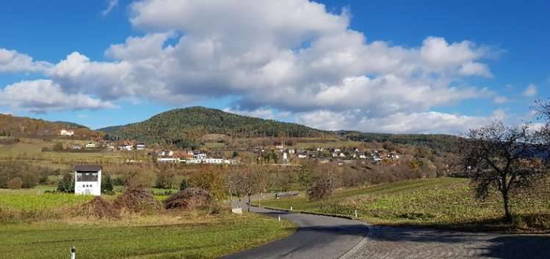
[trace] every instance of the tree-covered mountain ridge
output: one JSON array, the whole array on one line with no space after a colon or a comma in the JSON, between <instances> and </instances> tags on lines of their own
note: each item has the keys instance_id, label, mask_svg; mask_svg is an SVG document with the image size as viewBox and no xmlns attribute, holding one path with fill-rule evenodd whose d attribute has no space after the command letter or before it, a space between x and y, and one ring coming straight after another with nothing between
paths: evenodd
<instances>
[{"instance_id":1,"label":"tree-covered mountain ridge","mask_svg":"<svg viewBox=\"0 0 550 259\"><path fill-rule=\"evenodd\" d=\"M294 123L276 121L235 114L216 109L201 107L192 107L172 110L158 114L147 120L122 126L116 126L99 129L115 139L132 139L152 143L166 144L171 143L173 144L178 141L193 141L207 134L222 134L234 137L287 137L291 138L312 137L319 137L329 135L333 135L333 133L317 129Z\"/></svg>"}]
</instances>

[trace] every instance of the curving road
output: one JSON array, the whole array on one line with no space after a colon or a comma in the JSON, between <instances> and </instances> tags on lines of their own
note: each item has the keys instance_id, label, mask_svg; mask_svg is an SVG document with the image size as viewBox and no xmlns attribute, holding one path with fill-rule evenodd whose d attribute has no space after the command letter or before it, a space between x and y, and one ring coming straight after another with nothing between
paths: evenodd
<instances>
[{"instance_id":1,"label":"curving road","mask_svg":"<svg viewBox=\"0 0 550 259\"><path fill-rule=\"evenodd\" d=\"M318 259L327 258L338 258L343 256L363 241L369 229L362 222L347 219L323 216L283 212L260 208L251 207L251 211L276 217L288 220L298 225L297 232L287 238L272 242L260 247L224 257L225 258L314 258Z\"/></svg>"},{"instance_id":2,"label":"curving road","mask_svg":"<svg viewBox=\"0 0 550 259\"><path fill-rule=\"evenodd\" d=\"M391 259L406 258L499 258L505 259L536 258L550 258L550 235L511 235L491 233L472 233L453 231L399 227L367 226L358 221L332 217L284 212L252 207L251 211L289 220L298 225L297 232L287 238L269 243L263 246L228 256L224 258L381 258L387 258Z\"/></svg>"}]
</instances>

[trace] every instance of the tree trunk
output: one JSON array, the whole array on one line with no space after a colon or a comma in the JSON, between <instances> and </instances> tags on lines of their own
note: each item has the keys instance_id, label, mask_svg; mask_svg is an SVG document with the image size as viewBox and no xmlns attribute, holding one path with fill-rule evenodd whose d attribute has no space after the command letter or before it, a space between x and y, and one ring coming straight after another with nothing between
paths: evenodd
<instances>
[{"instance_id":1,"label":"tree trunk","mask_svg":"<svg viewBox=\"0 0 550 259\"><path fill-rule=\"evenodd\" d=\"M505 218L506 222L512 222L512 216L509 203L509 196L507 191L503 191L502 194L504 209L505 214Z\"/></svg>"},{"instance_id":2,"label":"tree trunk","mask_svg":"<svg viewBox=\"0 0 550 259\"><path fill-rule=\"evenodd\" d=\"M250 212L251 200L251 194L248 194L248 212Z\"/></svg>"}]
</instances>

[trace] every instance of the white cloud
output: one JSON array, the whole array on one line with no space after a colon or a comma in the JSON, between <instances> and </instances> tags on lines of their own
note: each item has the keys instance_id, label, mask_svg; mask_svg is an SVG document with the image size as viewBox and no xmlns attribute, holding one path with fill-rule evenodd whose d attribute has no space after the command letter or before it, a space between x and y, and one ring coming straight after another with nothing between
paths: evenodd
<instances>
[{"instance_id":1,"label":"white cloud","mask_svg":"<svg viewBox=\"0 0 550 259\"><path fill-rule=\"evenodd\" d=\"M529 84L525 90L524 90L522 94L526 97L532 97L536 96L538 92L537 87L537 86L533 84Z\"/></svg>"},{"instance_id":2,"label":"white cloud","mask_svg":"<svg viewBox=\"0 0 550 259\"><path fill-rule=\"evenodd\" d=\"M346 129L367 132L402 133L447 133L459 135L465 133L468 129L480 127L492 120L499 120L503 119L502 115L500 111L495 111L492 116L486 117L469 116L429 111L430 112L407 113L396 113L389 116L369 118L357 110L353 111L337 112L323 110L301 114L298 119L299 122L314 127L335 130Z\"/></svg>"},{"instance_id":3,"label":"white cloud","mask_svg":"<svg viewBox=\"0 0 550 259\"><path fill-rule=\"evenodd\" d=\"M0 103L13 109L24 110L28 110L32 112L43 112L59 110L74 109L89 109L114 108L113 104L106 102L81 94L68 94L62 91L61 87L50 80L35 80L33 81L24 81L9 85L0 90Z\"/></svg>"},{"instance_id":4,"label":"white cloud","mask_svg":"<svg viewBox=\"0 0 550 259\"><path fill-rule=\"evenodd\" d=\"M102 10L101 14L104 16L108 15L118 4L119 0L107 0L107 7L103 10Z\"/></svg>"},{"instance_id":5,"label":"white cloud","mask_svg":"<svg viewBox=\"0 0 550 259\"><path fill-rule=\"evenodd\" d=\"M0 47L0 72L9 72L13 73L18 72L44 72L52 65L47 62L35 61L34 62L33 58L25 54L20 53L14 50L8 50Z\"/></svg>"},{"instance_id":6,"label":"white cloud","mask_svg":"<svg viewBox=\"0 0 550 259\"><path fill-rule=\"evenodd\" d=\"M124 43L112 45L105 53L111 61L94 61L75 51L45 72L55 86L68 95L93 96L106 103L128 98L140 98L176 104L230 95L238 97L233 105L240 111L262 111L261 116L273 116L265 112L273 108L280 113L311 114L322 111L338 114L355 113L357 119L390 123L384 118L416 114L427 116L434 107L448 105L472 98L486 98L491 96L486 89L470 86L462 79L472 76L491 77L490 69L483 61L490 53L489 49L469 41L449 42L439 37L428 37L418 47L403 47L380 41L368 41L363 33L351 29L349 12L329 13L324 5L306 0L215 0L209 1L187 0L141 0L130 5L132 25L146 34L139 37L129 37ZM106 12L116 6L116 1L110 1Z\"/></svg>"}]
</instances>

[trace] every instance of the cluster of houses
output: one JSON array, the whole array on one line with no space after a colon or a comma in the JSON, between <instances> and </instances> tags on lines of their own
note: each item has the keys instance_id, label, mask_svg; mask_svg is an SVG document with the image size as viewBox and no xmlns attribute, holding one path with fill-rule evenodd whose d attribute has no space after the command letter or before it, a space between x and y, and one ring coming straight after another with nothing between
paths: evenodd
<instances>
[{"instance_id":1,"label":"cluster of houses","mask_svg":"<svg viewBox=\"0 0 550 259\"><path fill-rule=\"evenodd\" d=\"M307 149L300 149L286 148L282 145L277 145L274 150L268 151L262 148L258 147L254 150L261 155L261 154L267 152L277 152L281 154L283 164L284 163L289 162L290 159L295 158L299 159L334 160L364 160L376 163L383 161L392 161L400 159L400 155L396 151L378 150L361 150L358 148L324 148L320 147Z\"/></svg>"},{"instance_id":2,"label":"cluster of houses","mask_svg":"<svg viewBox=\"0 0 550 259\"><path fill-rule=\"evenodd\" d=\"M157 157L157 162L164 163L173 163L196 164L235 164L238 162L235 160L220 158L215 158L209 157L206 153L199 151L176 151L176 152L169 150L162 150L155 153Z\"/></svg>"}]
</instances>

